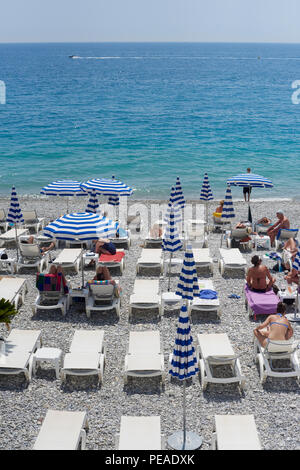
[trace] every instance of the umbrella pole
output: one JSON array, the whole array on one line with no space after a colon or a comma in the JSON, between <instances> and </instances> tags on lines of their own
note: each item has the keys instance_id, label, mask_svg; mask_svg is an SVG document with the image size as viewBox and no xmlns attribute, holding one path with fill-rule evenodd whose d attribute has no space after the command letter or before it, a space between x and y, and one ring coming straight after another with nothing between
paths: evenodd
<instances>
[{"instance_id":1,"label":"umbrella pole","mask_svg":"<svg viewBox=\"0 0 300 470\"><path fill-rule=\"evenodd\" d=\"M15 235L16 243L16 247L17 261L19 260L19 255L18 244L17 229L17 225L15 222Z\"/></svg>"},{"instance_id":2,"label":"umbrella pole","mask_svg":"<svg viewBox=\"0 0 300 470\"><path fill-rule=\"evenodd\" d=\"M82 274L82 290L84 287L84 264L83 251L81 251L81 258Z\"/></svg>"},{"instance_id":3,"label":"umbrella pole","mask_svg":"<svg viewBox=\"0 0 300 470\"><path fill-rule=\"evenodd\" d=\"M170 285L171 269L171 265L172 255L172 251L170 254L169 263L168 272L169 270L168 275L169 273L168 282L168 293L170 290Z\"/></svg>"},{"instance_id":4,"label":"umbrella pole","mask_svg":"<svg viewBox=\"0 0 300 470\"><path fill-rule=\"evenodd\" d=\"M185 450L186 448L186 379L184 379L183 388L183 445L182 449Z\"/></svg>"}]
</instances>

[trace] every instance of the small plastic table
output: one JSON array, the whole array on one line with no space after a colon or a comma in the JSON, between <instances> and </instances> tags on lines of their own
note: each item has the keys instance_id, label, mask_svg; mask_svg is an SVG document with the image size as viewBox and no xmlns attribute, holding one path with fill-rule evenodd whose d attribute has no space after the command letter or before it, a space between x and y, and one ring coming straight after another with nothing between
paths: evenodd
<instances>
[{"instance_id":1,"label":"small plastic table","mask_svg":"<svg viewBox=\"0 0 300 470\"><path fill-rule=\"evenodd\" d=\"M266 247L267 249L271 250L271 244L270 237L266 235L256 235L254 238L255 250L256 248L256 251L258 246L262 247Z\"/></svg>"},{"instance_id":2,"label":"small plastic table","mask_svg":"<svg viewBox=\"0 0 300 470\"><path fill-rule=\"evenodd\" d=\"M36 370L37 363L42 362L49 362L54 364L56 373L56 378L59 379L60 375L60 370L62 363L62 350L61 350L57 348L44 347L37 349L33 356L33 358L32 369L34 374Z\"/></svg>"}]
</instances>

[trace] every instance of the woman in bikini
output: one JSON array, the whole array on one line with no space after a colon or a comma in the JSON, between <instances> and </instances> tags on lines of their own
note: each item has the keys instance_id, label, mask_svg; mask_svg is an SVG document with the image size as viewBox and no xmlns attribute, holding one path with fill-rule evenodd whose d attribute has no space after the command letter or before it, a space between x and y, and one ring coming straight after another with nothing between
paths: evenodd
<instances>
[{"instance_id":1,"label":"woman in bikini","mask_svg":"<svg viewBox=\"0 0 300 470\"><path fill-rule=\"evenodd\" d=\"M258 257L260 256L254 255L251 260L253 266L248 269L246 280L249 288L255 292L266 292L270 290L273 286L276 280L274 277L272 277L268 268L262 264L262 260Z\"/></svg>"},{"instance_id":2,"label":"woman in bikini","mask_svg":"<svg viewBox=\"0 0 300 470\"><path fill-rule=\"evenodd\" d=\"M253 331L255 336L258 340L263 348L266 346L269 340L277 341L288 340L293 336L293 329L288 321L285 316L286 312L286 307L283 302L279 302L277 306L277 313L273 315L269 315L267 319Z\"/></svg>"}]
</instances>

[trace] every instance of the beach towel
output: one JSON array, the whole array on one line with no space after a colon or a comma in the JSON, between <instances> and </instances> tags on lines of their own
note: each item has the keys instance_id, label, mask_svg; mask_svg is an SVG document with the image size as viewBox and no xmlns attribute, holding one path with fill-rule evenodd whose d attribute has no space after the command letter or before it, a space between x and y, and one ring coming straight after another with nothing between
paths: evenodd
<instances>
[{"instance_id":1,"label":"beach towel","mask_svg":"<svg viewBox=\"0 0 300 470\"><path fill-rule=\"evenodd\" d=\"M275 294L273 290L268 291L264 293L260 293L254 292L250 290L247 283L244 288L245 295L249 306L254 313L254 319L256 319L256 315L266 315L275 314L277 310L277 306L279 301L280 301L279 297Z\"/></svg>"},{"instance_id":2,"label":"beach towel","mask_svg":"<svg viewBox=\"0 0 300 470\"><path fill-rule=\"evenodd\" d=\"M125 253L120 251L121 252L117 252L113 255L105 254L101 254L99 261L104 263L107 262L121 262L123 257L125 256Z\"/></svg>"},{"instance_id":3,"label":"beach towel","mask_svg":"<svg viewBox=\"0 0 300 470\"><path fill-rule=\"evenodd\" d=\"M49 292L54 291L58 292L61 291L62 284L63 286L64 293L68 293L68 289L69 290L64 278L63 278L61 273L55 274L49 274L37 273L36 284L37 289L41 292Z\"/></svg>"},{"instance_id":4,"label":"beach towel","mask_svg":"<svg viewBox=\"0 0 300 470\"><path fill-rule=\"evenodd\" d=\"M213 290L207 289L201 289L199 293L199 297L202 299L217 299L218 297L217 292Z\"/></svg>"}]
</instances>

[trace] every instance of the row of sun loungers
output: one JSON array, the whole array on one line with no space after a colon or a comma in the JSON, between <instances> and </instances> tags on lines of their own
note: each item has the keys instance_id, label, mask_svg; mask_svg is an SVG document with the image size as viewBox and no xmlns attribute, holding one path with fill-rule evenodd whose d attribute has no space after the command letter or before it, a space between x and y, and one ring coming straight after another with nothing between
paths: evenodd
<instances>
[{"instance_id":1,"label":"row of sun loungers","mask_svg":"<svg viewBox=\"0 0 300 470\"><path fill-rule=\"evenodd\" d=\"M242 390L245 386L245 378L242 372L240 361L234 350L227 333L197 334L197 353L200 375L200 383L204 391L208 384L226 384L237 383ZM87 376L98 375L98 383L102 383L106 358L103 330L76 330L68 353L65 354L60 371L60 376L63 383L68 375ZM128 383L128 378L160 377L162 384L165 377L165 366L164 355L159 331L149 331L130 331L128 348L124 361L124 383ZM42 345L41 330L23 330L13 329L6 340L4 354L0 354L0 374L24 374L27 381L31 380L33 367L35 371L35 353ZM255 339L254 344L254 356L259 365L260 379L263 384L267 377L293 377L300 381L300 370L299 361L297 356L298 340L291 339L287 341L269 341L264 349ZM230 374L223 378L214 372L216 367L230 368ZM289 366L282 369L274 366L273 361L283 359L289 361ZM169 361L173 360L170 354Z\"/></svg>"},{"instance_id":2,"label":"row of sun loungers","mask_svg":"<svg viewBox=\"0 0 300 470\"><path fill-rule=\"evenodd\" d=\"M32 450L75 450L79 449L84 450L86 447L86 432L89 428L87 414L86 412L74 411L66 411L48 410ZM255 421L253 415L215 415L215 422L211 442L211 450L261 450L261 444ZM161 421L160 416L121 416L120 429L120 433L115 436L115 448L118 450L161 450L166 448L165 437L161 431Z\"/></svg>"},{"instance_id":3,"label":"row of sun loungers","mask_svg":"<svg viewBox=\"0 0 300 470\"><path fill-rule=\"evenodd\" d=\"M45 218L39 218L35 210L31 211L23 211L22 213L24 221L22 224L24 229L28 230L33 229L37 234L45 225ZM0 209L0 228L2 228L4 232L8 231L9 224L6 220L6 212L2 209Z\"/></svg>"}]
</instances>

